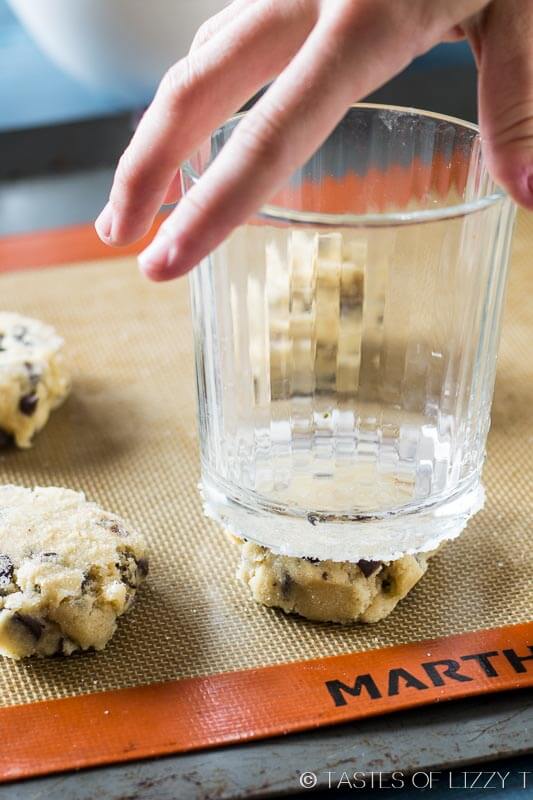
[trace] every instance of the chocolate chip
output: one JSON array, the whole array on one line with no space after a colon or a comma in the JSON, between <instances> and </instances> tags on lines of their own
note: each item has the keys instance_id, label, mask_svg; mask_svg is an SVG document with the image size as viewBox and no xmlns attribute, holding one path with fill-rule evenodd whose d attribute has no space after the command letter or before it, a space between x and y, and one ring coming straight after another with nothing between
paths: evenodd
<instances>
[{"instance_id":1,"label":"chocolate chip","mask_svg":"<svg viewBox=\"0 0 533 800\"><path fill-rule=\"evenodd\" d=\"M40 558L43 560L54 560L58 558L58 554L55 552L44 552L40 554Z\"/></svg>"},{"instance_id":2,"label":"chocolate chip","mask_svg":"<svg viewBox=\"0 0 533 800\"><path fill-rule=\"evenodd\" d=\"M136 560L138 572L141 578L147 577L149 570L149 564L147 558L140 558Z\"/></svg>"},{"instance_id":3,"label":"chocolate chip","mask_svg":"<svg viewBox=\"0 0 533 800\"><path fill-rule=\"evenodd\" d=\"M329 576L327 571L323 571L325 572L322 572L322 579L325 581L327 581Z\"/></svg>"},{"instance_id":4,"label":"chocolate chip","mask_svg":"<svg viewBox=\"0 0 533 800\"><path fill-rule=\"evenodd\" d=\"M15 339L19 341L23 341L28 331L27 327L23 325L18 324L13 327L10 332L11 336Z\"/></svg>"},{"instance_id":5,"label":"chocolate chip","mask_svg":"<svg viewBox=\"0 0 533 800\"><path fill-rule=\"evenodd\" d=\"M30 615L18 612L15 612L13 619L19 623L37 640L39 640L45 627L43 623L38 619Z\"/></svg>"},{"instance_id":6,"label":"chocolate chip","mask_svg":"<svg viewBox=\"0 0 533 800\"><path fill-rule=\"evenodd\" d=\"M94 584L96 579L93 569L83 572L83 578L80 587L80 591L83 595L83 593L87 593Z\"/></svg>"},{"instance_id":7,"label":"chocolate chip","mask_svg":"<svg viewBox=\"0 0 533 800\"><path fill-rule=\"evenodd\" d=\"M110 532L122 537L128 537L129 535L128 531L123 528L119 523L114 520L106 518L102 518L104 519L99 520L97 524L108 529Z\"/></svg>"},{"instance_id":8,"label":"chocolate chip","mask_svg":"<svg viewBox=\"0 0 533 800\"><path fill-rule=\"evenodd\" d=\"M362 559L357 562L357 565L360 569L365 577L367 578L375 572L381 567L383 562L379 561L374 561Z\"/></svg>"},{"instance_id":9,"label":"chocolate chip","mask_svg":"<svg viewBox=\"0 0 533 800\"><path fill-rule=\"evenodd\" d=\"M389 578L387 578L382 581L381 588L383 592L388 593L391 591L392 587L392 580Z\"/></svg>"},{"instance_id":10,"label":"chocolate chip","mask_svg":"<svg viewBox=\"0 0 533 800\"><path fill-rule=\"evenodd\" d=\"M14 566L12 560L8 556L4 554L0 554L0 585L10 583L14 573Z\"/></svg>"},{"instance_id":11,"label":"chocolate chip","mask_svg":"<svg viewBox=\"0 0 533 800\"><path fill-rule=\"evenodd\" d=\"M0 578L3 577L11 579L13 575L14 570L14 566L12 561L9 556L4 554L0 554Z\"/></svg>"},{"instance_id":12,"label":"chocolate chip","mask_svg":"<svg viewBox=\"0 0 533 800\"><path fill-rule=\"evenodd\" d=\"M313 564L319 563L320 559L314 557L310 557L304 556L303 558Z\"/></svg>"},{"instance_id":13,"label":"chocolate chip","mask_svg":"<svg viewBox=\"0 0 533 800\"><path fill-rule=\"evenodd\" d=\"M124 584L133 589L137 588L137 566L135 556L130 552L125 552L123 551L119 553L119 561L115 565L119 571L121 580Z\"/></svg>"},{"instance_id":14,"label":"chocolate chip","mask_svg":"<svg viewBox=\"0 0 533 800\"><path fill-rule=\"evenodd\" d=\"M31 416L35 413L38 403L38 395L35 393L31 393L21 397L19 403L19 408L20 412L26 416Z\"/></svg>"},{"instance_id":15,"label":"chocolate chip","mask_svg":"<svg viewBox=\"0 0 533 800\"><path fill-rule=\"evenodd\" d=\"M281 583L280 590L281 588L281 593L284 598L287 598L290 594L294 581L288 573L284 573Z\"/></svg>"},{"instance_id":16,"label":"chocolate chip","mask_svg":"<svg viewBox=\"0 0 533 800\"><path fill-rule=\"evenodd\" d=\"M41 378L42 373L35 365L30 362L23 362L26 369L31 386L35 388L39 382Z\"/></svg>"},{"instance_id":17,"label":"chocolate chip","mask_svg":"<svg viewBox=\"0 0 533 800\"><path fill-rule=\"evenodd\" d=\"M0 449L4 449L9 447L13 444L14 440L12 434L9 433L1 428L0 429Z\"/></svg>"}]
</instances>

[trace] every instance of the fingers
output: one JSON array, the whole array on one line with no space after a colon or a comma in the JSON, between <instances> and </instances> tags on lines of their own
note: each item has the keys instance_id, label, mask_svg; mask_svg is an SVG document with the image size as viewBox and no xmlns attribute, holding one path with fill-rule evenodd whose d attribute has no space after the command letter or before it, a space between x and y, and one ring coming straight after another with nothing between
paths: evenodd
<instances>
[{"instance_id":1,"label":"fingers","mask_svg":"<svg viewBox=\"0 0 533 800\"><path fill-rule=\"evenodd\" d=\"M143 117L131 142L119 162L108 204L96 222L97 233L110 244L126 244L140 237L148 230L180 163L197 148L213 129L243 104L256 90L269 81L282 69L308 33L314 21L311 13L301 15L300 3L273 4L265 0L256 0L233 21L228 23L200 48L171 68L163 80L151 105ZM312 11L315 4L308 2L306 7Z\"/></svg>"},{"instance_id":2,"label":"fingers","mask_svg":"<svg viewBox=\"0 0 533 800\"><path fill-rule=\"evenodd\" d=\"M258 0L234 0L219 12L202 24L196 33L191 44L189 52L192 52L198 49L220 31L224 29L241 11L257 1ZM163 204L172 204L176 203L181 195L181 182L179 170L177 170L170 183L166 191Z\"/></svg>"},{"instance_id":3,"label":"fingers","mask_svg":"<svg viewBox=\"0 0 533 800\"><path fill-rule=\"evenodd\" d=\"M375 3L345 4L329 1L328 9L343 7L350 10L345 14L325 13L294 59L239 125L227 144L200 180L181 200L178 206L163 225L157 237L139 259L142 269L153 280L164 280L183 274L225 238L233 227L241 223L266 201L296 168L307 160L341 119L350 103L373 90L412 59L417 38L406 26L401 16L375 14Z\"/></svg>"},{"instance_id":4,"label":"fingers","mask_svg":"<svg viewBox=\"0 0 533 800\"><path fill-rule=\"evenodd\" d=\"M258 0L235 0L224 7L221 11L214 15L201 25L194 37L190 47L190 51L194 51L211 39L214 35L220 31L239 14L245 9Z\"/></svg>"},{"instance_id":5,"label":"fingers","mask_svg":"<svg viewBox=\"0 0 533 800\"><path fill-rule=\"evenodd\" d=\"M479 110L481 131L484 141L484 152L491 173L497 182L501 183L518 203L533 210L533 5L530 0L494 0L479 23L478 35L479 93Z\"/></svg>"}]
</instances>

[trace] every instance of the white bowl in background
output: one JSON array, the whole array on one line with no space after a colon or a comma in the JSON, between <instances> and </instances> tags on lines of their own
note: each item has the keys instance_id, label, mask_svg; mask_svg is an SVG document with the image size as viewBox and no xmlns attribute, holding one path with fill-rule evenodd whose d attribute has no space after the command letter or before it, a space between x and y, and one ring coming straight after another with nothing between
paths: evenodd
<instances>
[{"instance_id":1,"label":"white bowl in background","mask_svg":"<svg viewBox=\"0 0 533 800\"><path fill-rule=\"evenodd\" d=\"M8 0L10 6L43 51L59 66L81 82L120 100L140 105L149 101L165 70L187 52L194 35L200 24L227 4L227 0Z\"/></svg>"}]
</instances>

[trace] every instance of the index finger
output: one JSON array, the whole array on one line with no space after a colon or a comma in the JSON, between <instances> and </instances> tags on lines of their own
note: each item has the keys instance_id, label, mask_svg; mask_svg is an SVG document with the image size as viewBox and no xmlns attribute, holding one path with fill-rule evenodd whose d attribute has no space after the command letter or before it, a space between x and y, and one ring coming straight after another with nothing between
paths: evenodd
<instances>
[{"instance_id":1,"label":"index finger","mask_svg":"<svg viewBox=\"0 0 533 800\"><path fill-rule=\"evenodd\" d=\"M108 205L97 221L97 229L102 238L112 244L122 245L137 239L148 230L180 163L192 153L217 125L234 112L285 65L308 32L308 28L314 21L311 13L304 17L295 13L293 5L282 6L274 5L265 0L258 0L235 19L228 23L206 43L176 64L168 71L117 167Z\"/></svg>"},{"instance_id":2,"label":"index finger","mask_svg":"<svg viewBox=\"0 0 533 800\"><path fill-rule=\"evenodd\" d=\"M180 201L177 207L163 224L155 240L139 257L141 268L153 280L166 280L187 272L224 239L235 226L243 222L274 193L289 175L309 158L340 120L351 103L374 89L406 65L417 51L412 29L407 30L401 14L397 25L389 19L384 24L367 3L353 6L347 23L344 15L329 14L317 24L294 59L238 126L219 156L213 161L199 181Z\"/></svg>"}]
</instances>

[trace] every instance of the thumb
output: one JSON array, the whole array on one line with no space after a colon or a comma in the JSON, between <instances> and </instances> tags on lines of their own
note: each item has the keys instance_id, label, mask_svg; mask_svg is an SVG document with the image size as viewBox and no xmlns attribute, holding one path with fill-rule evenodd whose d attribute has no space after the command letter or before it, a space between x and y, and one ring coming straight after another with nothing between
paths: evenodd
<instances>
[{"instance_id":1,"label":"thumb","mask_svg":"<svg viewBox=\"0 0 533 800\"><path fill-rule=\"evenodd\" d=\"M529 0L493 0L479 18L469 36L477 56L479 71L479 115L484 152L492 177L504 187L519 204L533 210L533 3Z\"/></svg>"}]
</instances>

